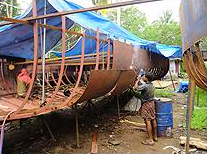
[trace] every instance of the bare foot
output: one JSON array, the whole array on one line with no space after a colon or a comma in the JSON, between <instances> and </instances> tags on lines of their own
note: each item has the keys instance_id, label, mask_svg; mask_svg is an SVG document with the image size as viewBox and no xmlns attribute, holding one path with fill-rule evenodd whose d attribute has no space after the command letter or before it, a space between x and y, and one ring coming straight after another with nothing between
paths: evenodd
<instances>
[{"instance_id":1,"label":"bare foot","mask_svg":"<svg viewBox=\"0 0 207 154\"><path fill-rule=\"evenodd\" d=\"M152 139L156 142L158 142L158 139L159 138L155 137Z\"/></svg>"}]
</instances>

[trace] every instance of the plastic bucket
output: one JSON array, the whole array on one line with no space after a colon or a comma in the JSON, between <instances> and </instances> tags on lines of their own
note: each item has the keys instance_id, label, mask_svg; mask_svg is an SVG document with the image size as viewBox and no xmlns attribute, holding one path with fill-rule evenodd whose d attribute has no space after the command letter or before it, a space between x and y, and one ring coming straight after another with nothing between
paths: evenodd
<instances>
[{"instance_id":1,"label":"plastic bucket","mask_svg":"<svg viewBox=\"0 0 207 154\"><path fill-rule=\"evenodd\" d=\"M167 98L160 98L159 100L155 101L156 118L157 124L157 135L160 137L168 137L172 136L173 121L172 106L172 100Z\"/></svg>"}]
</instances>

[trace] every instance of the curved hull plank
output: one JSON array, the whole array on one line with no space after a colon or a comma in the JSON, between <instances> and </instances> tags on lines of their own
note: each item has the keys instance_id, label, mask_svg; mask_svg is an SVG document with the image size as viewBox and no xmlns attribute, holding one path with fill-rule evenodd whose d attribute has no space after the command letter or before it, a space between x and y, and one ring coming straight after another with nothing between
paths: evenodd
<instances>
[{"instance_id":1,"label":"curved hull plank","mask_svg":"<svg viewBox=\"0 0 207 154\"><path fill-rule=\"evenodd\" d=\"M115 95L123 93L123 92L132 87L135 81L136 77L136 75L134 71L132 70L121 70L121 72L118 80L115 87L111 92L111 95L115 96Z\"/></svg>"},{"instance_id":2,"label":"curved hull plank","mask_svg":"<svg viewBox=\"0 0 207 154\"><path fill-rule=\"evenodd\" d=\"M144 70L151 76L152 80L158 80L164 77L167 73L169 69L169 59L161 55L138 48L134 48L134 52L132 62L134 68L135 66L135 69L139 70L143 69Z\"/></svg>"},{"instance_id":3,"label":"curved hull plank","mask_svg":"<svg viewBox=\"0 0 207 154\"><path fill-rule=\"evenodd\" d=\"M120 70L92 70L91 72L89 81L87 86L86 89L83 94L77 102L81 102L90 100L91 99L106 95L109 92L113 89L116 84L121 72Z\"/></svg>"},{"instance_id":4,"label":"curved hull plank","mask_svg":"<svg viewBox=\"0 0 207 154\"><path fill-rule=\"evenodd\" d=\"M113 69L117 69L124 70L122 69L128 70L132 69L138 74L141 69L145 70L147 74L148 73L151 76L152 80L157 80L163 78L167 73L169 69L169 59L165 57L162 55L145 50L138 47L134 46L115 40L114 42L113 40L113 45L114 49L113 54Z\"/></svg>"}]
</instances>

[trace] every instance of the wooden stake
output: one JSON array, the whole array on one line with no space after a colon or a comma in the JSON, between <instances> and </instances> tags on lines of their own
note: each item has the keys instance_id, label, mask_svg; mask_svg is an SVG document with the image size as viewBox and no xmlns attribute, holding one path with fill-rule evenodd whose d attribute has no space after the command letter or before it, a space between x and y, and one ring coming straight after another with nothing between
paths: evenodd
<instances>
[{"instance_id":1,"label":"wooden stake","mask_svg":"<svg viewBox=\"0 0 207 154\"><path fill-rule=\"evenodd\" d=\"M189 154L189 145L191 133L191 121L192 113L193 105L195 90L195 84L194 80L190 79L189 78L190 83L189 81L189 91L187 105L187 109L186 122L187 120L186 127L187 125L186 130L187 128L186 133L187 131L186 143L185 148L186 154Z\"/></svg>"},{"instance_id":2,"label":"wooden stake","mask_svg":"<svg viewBox=\"0 0 207 154\"><path fill-rule=\"evenodd\" d=\"M169 72L172 83L174 90L175 91L176 90L175 87L172 77L171 71L169 69Z\"/></svg>"},{"instance_id":3,"label":"wooden stake","mask_svg":"<svg viewBox=\"0 0 207 154\"><path fill-rule=\"evenodd\" d=\"M77 148L80 148L79 135L79 129L78 120L78 116L77 105L75 105L76 111L76 140Z\"/></svg>"},{"instance_id":4,"label":"wooden stake","mask_svg":"<svg viewBox=\"0 0 207 154\"><path fill-rule=\"evenodd\" d=\"M120 112L119 99L119 95L117 95L117 109L118 115L118 119L120 119Z\"/></svg>"},{"instance_id":5,"label":"wooden stake","mask_svg":"<svg viewBox=\"0 0 207 154\"><path fill-rule=\"evenodd\" d=\"M98 151L97 138L97 133L94 132L92 135L92 143L91 154L96 154Z\"/></svg>"}]
</instances>

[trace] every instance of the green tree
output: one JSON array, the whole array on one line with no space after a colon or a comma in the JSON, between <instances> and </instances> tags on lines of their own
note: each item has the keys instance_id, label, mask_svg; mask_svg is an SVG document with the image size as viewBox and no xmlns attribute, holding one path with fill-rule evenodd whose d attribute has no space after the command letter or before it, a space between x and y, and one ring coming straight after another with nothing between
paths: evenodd
<instances>
[{"instance_id":1,"label":"green tree","mask_svg":"<svg viewBox=\"0 0 207 154\"><path fill-rule=\"evenodd\" d=\"M92 0L92 3L97 6L108 4L108 0Z\"/></svg>"},{"instance_id":2,"label":"green tree","mask_svg":"<svg viewBox=\"0 0 207 154\"><path fill-rule=\"evenodd\" d=\"M205 37L201 39L200 43L201 49L206 50L207 50L207 37Z\"/></svg>"},{"instance_id":3,"label":"green tree","mask_svg":"<svg viewBox=\"0 0 207 154\"><path fill-rule=\"evenodd\" d=\"M168 24L173 22L172 17L172 11L168 10L162 13L164 14L160 17L158 18L161 20L159 20L161 23Z\"/></svg>"},{"instance_id":4,"label":"green tree","mask_svg":"<svg viewBox=\"0 0 207 154\"><path fill-rule=\"evenodd\" d=\"M146 15L138 10L137 7L133 7L135 6L131 7L121 8L121 26L135 35L140 36L141 34L144 30L147 24L147 22ZM111 20L115 22L117 22L117 11L113 9L110 13L108 13L107 17Z\"/></svg>"},{"instance_id":5,"label":"green tree","mask_svg":"<svg viewBox=\"0 0 207 154\"><path fill-rule=\"evenodd\" d=\"M92 0L93 5L98 6L104 5L108 4L108 0ZM106 15L108 13L107 9L104 9L96 11L103 15Z\"/></svg>"},{"instance_id":6,"label":"green tree","mask_svg":"<svg viewBox=\"0 0 207 154\"><path fill-rule=\"evenodd\" d=\"M20 14L19 3L18 4L17 0L3 0L1 4L0 5L0 16L12 17L16 16Z\"/></svg>"},{"instance_id":7,"label":"green tree","mask_svg":"<svg viewBox=\"0 0 207 154\"><path fill-rule=\"evenodd\" d=\"M159 19L150 24L145 27L143 33L138 37L149 40L154 41L158 43L169 45L176 45L180 46L182 45L180 28L179 23L175 21L173 21L172 16L172 12L168 11L167 11L163 13L163 14Z\"/></svg>"}]
</instances>

